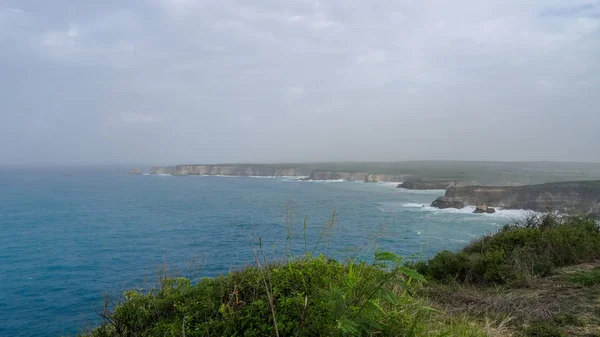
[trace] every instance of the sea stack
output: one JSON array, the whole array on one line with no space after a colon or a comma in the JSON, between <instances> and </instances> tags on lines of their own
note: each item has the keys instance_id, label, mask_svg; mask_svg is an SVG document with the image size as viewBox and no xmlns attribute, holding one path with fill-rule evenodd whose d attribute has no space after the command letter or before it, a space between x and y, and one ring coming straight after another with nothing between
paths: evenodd
<instances>
[{"instance_id":1,"label":"sea stack","mask_svg":"<svg viewBox=\"0 0 600 337\"><path fill-rule=\"evenodd\" d=\"M495 209L491 207L489 207L485 204L480 204L482 205L478 205L473 212L477 214L486 213L490 214L495 213Z\"/></svg>"}]
</instances>

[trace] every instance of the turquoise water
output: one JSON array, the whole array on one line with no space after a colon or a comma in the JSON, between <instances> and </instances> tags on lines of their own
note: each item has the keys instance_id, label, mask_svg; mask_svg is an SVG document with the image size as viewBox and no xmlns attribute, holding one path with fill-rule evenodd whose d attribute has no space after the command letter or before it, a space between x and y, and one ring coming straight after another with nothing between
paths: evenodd
<instances>
[{"instance_id":1,"label":"turquoise water","mask_svg":"<svg viewBox=\"0 0 600 337\"><path fill-rule=\"evenodd\" d=\"M302 235L302 218L307 217L309 250L335 209L336 213L335 234L318 249L337 257L370 256L375 246L404 255L428 256L442 249L457 249L473 238L490 231L518 216L518 212L503 211L493 215L471 214L467 211L443 211L424 207L444 191L410 192L394 188L393 184L340 182L308 182L282 178L129 176L116 169L74 170L44 171L3 171L0 177L0 336L50 336L73 335L98 322L97 312L102 306L104 293L115 295L130 287L143 287L152 283L157 266L167 262L174 274L198 270L199 276L214 276L252 261L252 251L244 228L261 236L268 255L280 257L287 233L286 205L293 205L294 227L292 245L298 254L305 250ZM190 268L191 263L200 261L200 268Z\"/></svg>"}]
</instances>

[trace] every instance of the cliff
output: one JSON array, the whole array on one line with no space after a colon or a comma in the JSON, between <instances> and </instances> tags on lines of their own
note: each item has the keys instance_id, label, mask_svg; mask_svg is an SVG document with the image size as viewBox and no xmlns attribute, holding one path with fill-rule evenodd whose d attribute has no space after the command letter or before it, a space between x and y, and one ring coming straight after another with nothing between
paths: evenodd
<instances>
[{"instance_id":1,"label":"cliff","mask_svg":"<svg viewBox=\"0 0 600 337\"><path fill-rule=\"evenodd\" d=\"M398 185L397 188L401 188L413 190L444 190L450 187L454 187L455 185L454 181L407 181Z\"/></svg>"},{"instance_id":2,"label":"cliff","mask_svg":"<svg viewBox=\"0 0 600 337\"><path fill-rule=\"evenodd\" d=\"M148 172L151 174L174 174L176 169L174 166L170 166L172 167L152 167L150 171Z\"/></svg>"},{"instance_id":3,"label":"cliff","mask_svg":"<svg viewBox=\"0 0 600 337\"><path fill-rule=\"evenodd\" d=\"M151 174L169 174L177 176L198 175L212 175L235 176L305 176L309 173L305 170L297 168L280 167L265 165L250 165L237 164L233 165L181 165L169 167L153 167L150 171Z\"/></svg>"},{"instance_id":4,"label":"cliff","mask_svg":"<svg viewBox=\"0 0 600 337\"><path fill-rule=\"evenodd\" d=\"M565 213L588 214L600 218L600 181L579 181L577 182L564 182L512 187L486 186L475 186L451 187L446 190L445 196L433 201L432 206L440 208L460 208L466 205L480 205L485 204L492 207L499 207L507 209L525 209L542 212L550 210Z\"/></svg>"},{"instance_id":5,"label":"cliff","mask_svg":"<svg viewBox=\"0 0 600 337\"><path fill-rule=\"evenodd\" d=\"M295 176L299 177L308 176L307 180L340 180L370 182L396 182L404 180L407 176L395 174L380 174L358 173L331 171L311 170L306 166L291 167L287 165L247 164L220 164L216 165L182 165L166 167L154 167L150 170L150 174L168 174L177 176L198 175L248 176L262 176L266 177Z\"/></svg>"},{"instance_id":6,"label":"cliff","mask_svg":"<svg viewBox=\"0 0 600 337\"><path fill-rule=\"evenodd\" d=\"M348 181L371 182L396 182L401 181L407 177L403 175L393 174L374 174L358 172L358 173L345 172L325 171L315 170L317 171L312 171L307 179L310 180L344 180Z\"/></svg>"}]
</instances>

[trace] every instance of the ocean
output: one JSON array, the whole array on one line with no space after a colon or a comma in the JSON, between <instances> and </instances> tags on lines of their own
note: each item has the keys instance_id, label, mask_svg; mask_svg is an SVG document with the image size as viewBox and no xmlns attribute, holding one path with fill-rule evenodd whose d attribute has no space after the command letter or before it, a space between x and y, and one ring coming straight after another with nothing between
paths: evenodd
<instances>
[{"instance_id":1,"label":"ocean","mask_svg":"<svg viewBox=\"0 0 600 337\"><path fill-rule=\"evenodd\" d=\"M167 265L172 274L194 277L211 277L242 267L254 259L248 233L261 237L266 255L274 259L283 257L289 232L293 255L302 255L306 250L325 253L338 259L355 258L369 259L376 248L393 252L409 258L426 258L443 249L456 250L483 234L491 232L523 215L522 211L500 211L495 214L471 214L472 209L456 210L438 210L427 206L445 191L409 191L395 188L394 183L363 183L336 181L300 181L292 177L270 178L200 176L179 177L155 175L128 176L122 168L94 169L5 170L0 173L0 336L72 336L101 322L97 313L102 307L104 294L119 296L125 289L150 287L154 283L157 270ZM334 234L328 236L320 235L324 225L330 221L335 210ZM304 218L307 225L306 246L303 231Z\"/></svg>"}]
</instances>

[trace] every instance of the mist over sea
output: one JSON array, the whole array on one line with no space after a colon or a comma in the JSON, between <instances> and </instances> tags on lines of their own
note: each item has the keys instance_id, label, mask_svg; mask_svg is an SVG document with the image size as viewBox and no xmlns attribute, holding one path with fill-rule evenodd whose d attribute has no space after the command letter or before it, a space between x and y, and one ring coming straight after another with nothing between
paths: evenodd
<instances>
[{"instance_id":1,"label":"mist over sea","mask_svg":"<svg viewBox=\"0 0 600 337\"><path fill-rule=\"evenodd\" d=\"M292 209L292 248L296 254L304 254L303 221L307 220L308 249L312 250L324 225L336 211L334 234L324 240L317 250L339 259L355 257L369 259L376 247L409 257L427 257L443 249L457 250L475 237L493 231L522 215L521 211L500 211L495 214L470 214L471 210L439 210L427 206L444 191L410 191L398 189L391 183L363 183L336 181L300 181L294 178L271 178L195 176L181 177L153 175L129 176L119 169L55 169L50 171L4 170L0 177L0 336L47 336L74 335L88 325L98 324L99 319L96 313L103 303L103 293L119 296L126 289L153 285L156 267L167 262L174 274L194 272L195 277L212 277L252 262L252 251L245 229L263 238L266 254L273 258L281 257L289 227L286 209Z\"/></svg>"}]
</instances>

